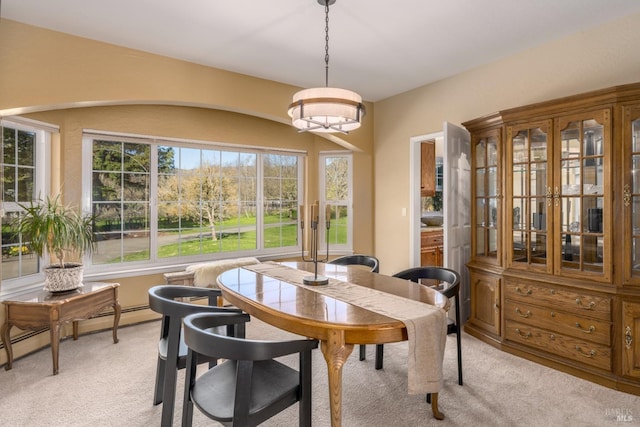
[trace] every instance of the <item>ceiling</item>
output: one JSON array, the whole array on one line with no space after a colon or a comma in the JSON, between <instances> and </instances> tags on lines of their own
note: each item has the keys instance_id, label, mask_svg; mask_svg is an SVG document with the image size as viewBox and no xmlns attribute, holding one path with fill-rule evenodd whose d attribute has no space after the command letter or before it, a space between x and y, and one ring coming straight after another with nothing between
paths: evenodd
<instances>
[{"instance_id":1,"label":"ceiling","mask_svg":"<svg viewBox=\"0 0 640 427\"><path fill-rule=\"evenodd\" d=\"M462 72L536 46L640 11L640 1L631 0L358 0L339 0L329 8L329 86L341 87L356 91L367 101L377 101ZM315 0L107 0L0 0L1 17L84 37L306 88L325 85L325 23L324 8Z\"/></svg>"}]
</instances>

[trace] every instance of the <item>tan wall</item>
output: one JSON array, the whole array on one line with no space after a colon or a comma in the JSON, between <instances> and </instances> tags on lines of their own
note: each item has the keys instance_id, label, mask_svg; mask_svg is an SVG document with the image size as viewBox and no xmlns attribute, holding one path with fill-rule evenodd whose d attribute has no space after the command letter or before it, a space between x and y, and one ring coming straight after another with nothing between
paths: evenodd
<instances>
[{"instance_id":1,"label":"tan wall","mask_svg":"<svg viewBox=\"0 0 640 427\"><path fill-rule=\"evenodd\" d=\"M409 141L411 137L441 131L444 120L456 124L504 109L622 84L640 82L640 28L637 24L640 15L634 15L592 30L583 32L518 54L445 80L376 103L374 168L375 172L375 254L381 259L381 273L392 273L410 266L410 231L409 216L401 217L401 207L409 208L410 195L409 182Z\"/></svg>"},{"instance_id":2,"label":"tan wall","mask_svg":"<svg viewBox=\"0 0 640 427\"><path fill-rule=\"evenodd\" d=\"M277 147L292 146L309 151L309 172L315 172L318 149L350 149L354 151L354 178L359 186L354 198L354 214L358 219L354 227L354 250L369 253L373 251L373 120L374 116L373 105L367 104L367 114L360 129L348 135L317 137L295 132L290 126L286 110L297 87L260 79L51 31L0 18L0 117L4 116L91 106L141 104L201 107L217 118L216 124L229 124L225 130L195 133L196 138L225 142L227 137L239 142ZM127 109L109 111L120 111L120 119L91 120L92 125L79 121L65 124L66 132L75 135L83 128L92 127L112 131L146 129L148 134L162 136L170 126L159 123L165 118L139 120L134 116L126 116ZM195 123L207 125L204 112L197 118L190 117L196 109L176 110L171 112L184 121L183 129ZM261 138L259 132L251 129L273 129L276 123L284 123L277 140ZM309 200L318 199L316 174L310 174L306 194ZM233 126L223 120L226 116L215 116L219 109L244 114L234 119ZM72 143L63 136L61 140L62 155L76 155ZM64 172L63 180L67 182L76 171ZM118 129L105 128L112 123L118 125ZM254 117L266 119L261 124ZM61 114L56 120L67 120ZM76 198L77 194L69 194L68 198ZM47 117L47 115L34 115L29 117ZM70 164L61 163L65 170Z\"/></svg>"},{"instance_id":3,"label":"tan wall","mask_svg":"<svg viewBox=\"0 0 640 427\"><path fill-rule=\"evenodd\" d=\"M307 201L319 199L317 192L318 152L349 149L354 152L354 179L358 186L354 196L354 248L355 252L372 253L373 247L373 105L367 105L367 113L361 129L346 136L317 136L305 133L301 134L291 127L286 111L292 96L299 88L98 42L31 26L0 18L0 117L18 115L58 125L61 131L52 140L52 155L55 168L51 183L54 189L62 186L65 202L79 203L81 196L81 141L83 129L89 129L167 137L302 150L307 153L305 191ZM162 282L161 274L144 277L113 279L121 283L120 299L124 311L146 304L148 287ZM40 335L20 342L14 349L16 358L48 343L48 333ZM81 323L81 332L110 326L111 317L105 317ZM133 323L149 318L149 313L132 311L123 315L122 324ZM0 364L6 360L3 351L0 355ZM0 318L4 318L4 310L0 305ZM21 331L14 331L14 337Z\"/></svg>"}]
</instances>

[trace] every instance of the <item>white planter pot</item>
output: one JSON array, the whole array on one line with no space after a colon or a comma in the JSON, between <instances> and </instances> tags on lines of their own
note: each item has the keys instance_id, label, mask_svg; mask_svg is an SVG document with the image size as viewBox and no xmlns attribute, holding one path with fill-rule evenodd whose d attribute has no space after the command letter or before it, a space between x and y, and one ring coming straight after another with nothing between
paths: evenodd
<instances>
[{"instance_id":1,"label":"white planter pot","mask_svg":"<svg viewBox=\"0 0 640 427\"><path fill-rule=\"evenodd\" d=\"M52 292L61 292L74 290L82 286L83 274L83 268L82 264L72 263L65 263L64 269L57 265L52 265L44 268L45 278L44 290Z\"/></svg>"}]
</instances>

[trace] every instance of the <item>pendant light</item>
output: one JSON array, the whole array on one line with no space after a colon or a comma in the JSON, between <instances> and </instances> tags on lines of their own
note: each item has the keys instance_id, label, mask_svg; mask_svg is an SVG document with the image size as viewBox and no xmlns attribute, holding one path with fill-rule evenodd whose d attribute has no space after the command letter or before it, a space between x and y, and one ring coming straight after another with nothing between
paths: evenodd
<instances>
[{"instance_id":1,"label":"pendant light","mask_svg":"<svg viewBox=\"0 0 640 427\"><path fill-rule=\"evenodd\" d=\"M336 0L316 0L325 7L325 87L310 88L297 92L293 97L293 101L289 106L288 113L292 120L292 124L301 132L310 131L322 133L332 133L336 132L345 134L360 127L362 118L366 112L360 95L352 91L328 86L329 62L329 6L334 4Z\"/></svg>"}]
</instances>

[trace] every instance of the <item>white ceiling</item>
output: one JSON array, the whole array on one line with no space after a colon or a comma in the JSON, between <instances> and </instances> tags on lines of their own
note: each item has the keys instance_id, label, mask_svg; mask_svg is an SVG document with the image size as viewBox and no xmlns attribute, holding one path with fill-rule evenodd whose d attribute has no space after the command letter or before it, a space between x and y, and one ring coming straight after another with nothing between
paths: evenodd
<instances>
[{"instance_id":1,"label":"white ceiling","mask_svg":"<svg viewBox=\"0 0 640 427\"><path fill-rule=\"evenodd\" d=\"M329 20L330 86L347 88L358 92L365 100L376 101L465 71L515 53L640 11L639 0L338 0L330 7ZM67 33L302 87L324 86L324 7L312 0L0 0L0 16L22 22Z\"/></svg>"}]
</instances>

